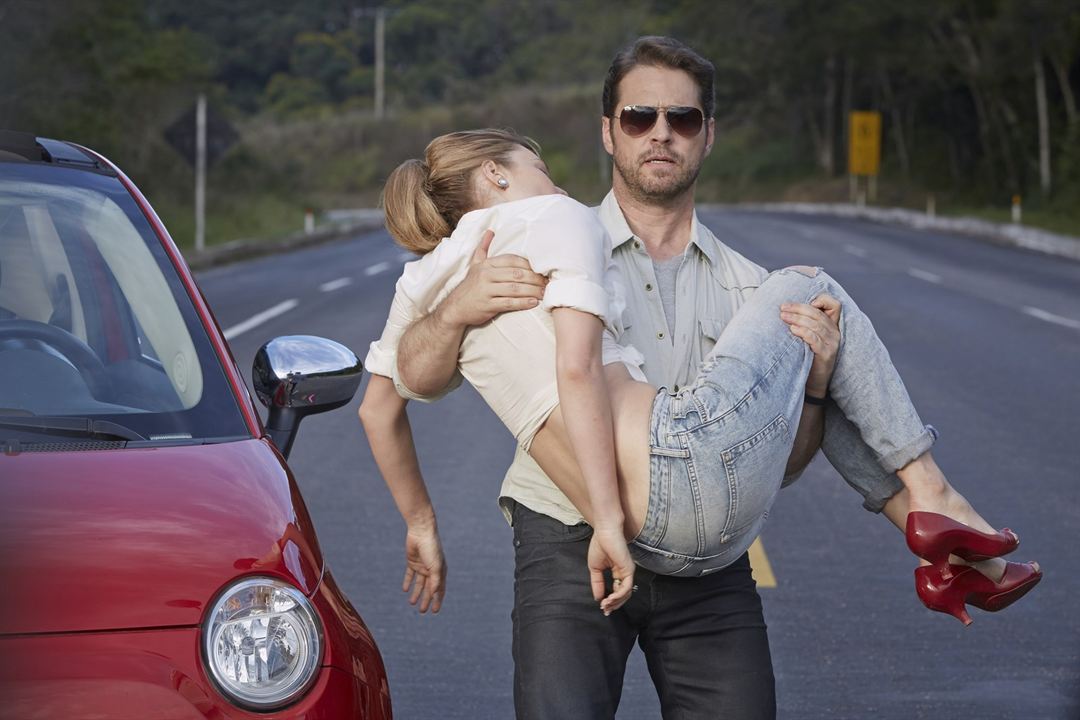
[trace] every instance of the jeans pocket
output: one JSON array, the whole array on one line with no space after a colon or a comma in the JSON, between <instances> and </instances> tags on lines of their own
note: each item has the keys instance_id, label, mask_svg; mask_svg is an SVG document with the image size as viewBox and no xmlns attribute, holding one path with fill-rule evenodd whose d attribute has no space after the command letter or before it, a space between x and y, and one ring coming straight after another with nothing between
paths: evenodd
<instances>
[{"instance_id":1,"label":"jeans pocket","mask_svg":"<svg viewBox=\"0 0 1080 720\"><path fill-rule=\"evenodd\" d=\"M791 450L792 440L790 428L784 416L778 414L771 422L750 437L728 448L721 453L731 500L727 524L723 534L725 541L756 526L760 527L780 488Z\"/></svg>"}]
</instances>

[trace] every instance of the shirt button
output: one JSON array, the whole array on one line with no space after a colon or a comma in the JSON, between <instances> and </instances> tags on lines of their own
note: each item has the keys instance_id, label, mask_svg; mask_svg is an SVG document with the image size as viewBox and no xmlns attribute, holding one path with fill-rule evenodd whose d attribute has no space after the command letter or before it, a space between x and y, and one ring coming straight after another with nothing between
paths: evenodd
<instances>
[{"instance_id":1,"label":"shirt button","mask_svg":"<svg viewBox=\"0 0 1080 720\"><path fill-rule=\"evenodd\" d=\"M680 388L681 387L677 384L675 385L674 386L674 390L677 394L679 392Z\"/></svg>"},{"instance_id":2,"label":"shirt button","mask_svg":"<svg viewBox=\"0 0 1080 720\"><path fill-rule=\"evenodd\" d=\"M645 286L646 291L651 291L653 288L652 284L650 283L646 283Z\"/></svg>"},{"instance_id":3,"label":"shirt button","mask_svg":"<svg viewBox=\"0 0 1080 720\"><path fill-rule=\"evenodd\" d=\"M662 339L665 337L665 333L661 331L657 333L657 337L660 339Z\"/></svg>"},{"instance_id":4,"label":"shirt button","mask_svg":"<svg viewBox=\"0 0 1080 720\"><path fill-rule=\"evenodd\" d=\"M640 241L635 241L634 244L634 248L640 250L642 246L641 245Z\"/></svg>"}]
</instances>

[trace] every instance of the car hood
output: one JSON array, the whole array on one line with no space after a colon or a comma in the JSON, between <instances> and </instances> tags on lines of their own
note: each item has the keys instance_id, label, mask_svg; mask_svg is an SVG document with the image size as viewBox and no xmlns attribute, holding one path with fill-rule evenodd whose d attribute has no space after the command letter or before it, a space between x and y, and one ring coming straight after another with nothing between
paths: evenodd
<instances>
[{"instance_id":1,"label":"car hood","mask_svg":"<svg viewBox=\"0 0 1080 720\"><path fill-rule=\"evenodd\" d=\"M310 519L290 472L268 439L254 439L209 445L72 452L25 452L0 456L0 487L3 519L0 530L0 633L47 633L198 625L206 608L227 583L241 576L266 575L289 581L309 595L317 588L323 565Z\"/></svg>"}]
</instances>

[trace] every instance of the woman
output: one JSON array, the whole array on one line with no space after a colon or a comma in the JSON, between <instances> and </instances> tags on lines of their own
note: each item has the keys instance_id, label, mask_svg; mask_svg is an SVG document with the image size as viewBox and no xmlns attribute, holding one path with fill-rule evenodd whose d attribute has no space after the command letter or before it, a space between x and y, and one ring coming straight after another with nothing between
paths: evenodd
<instances>
[{"instance_id":1,"label":"woman","mask_svg":"<svg viewBox=\"0 0 1080 720\"><path fill-rule=\"evenodd\" d=\"M661 574L696 575L720 569L742 555L757 536L779 488L804 400L803 390L813 357L806 344L792 335L775 311L783 302L809 302L824 292L840 300L831 313L843 336L830 394L883 466L907 485L942 477L929 452L935 436L920 421L899 378L867 318L833 279L813 268L791 268L771 274L726 329L692 386L673 396L645 384L637 351L617 344L623 306L611 260L610 241L593 212L568 198L551 181L534 143L509 132L486 130L443 135L428 146L425 162L408 160L390 175L384 193L388 230L401 245L425 256L404 268L384 334L367 358L370 371L392 376L397 341L408 325L437 306L463 278L484 229L496 231L491 254L513 253L527 258L535 271L550 277L543 303L532 310L504 314L466 333L460 350L459 369L594 529L588 562L595 597L608 614L629 599L635 562ZM917 589L925 604L969 622L964 602L995 611L1016 600L1042 578L1037 565L1001 561L1019 542L1011 531L996 532L954 491L938 507L914 508L897 522L906 527L909 546L928 563L917 572ZM403 411L377 429L371 420L398 404L388 380L372 380L361 411L376 458L407 521L431 508L418 473ZM608 595L603 572L611 569L613 591ZM414 558L433 549L409 547Z\"/></svg>"}]
</instances>

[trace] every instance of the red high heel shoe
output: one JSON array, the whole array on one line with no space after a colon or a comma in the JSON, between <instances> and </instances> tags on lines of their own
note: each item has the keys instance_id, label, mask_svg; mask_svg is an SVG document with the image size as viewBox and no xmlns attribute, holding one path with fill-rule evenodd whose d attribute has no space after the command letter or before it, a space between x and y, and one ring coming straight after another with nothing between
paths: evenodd
<instances>
[{"instance_id":1,"label":"red high heel shoe","mask_svg":"<svg viewBox=\"0 0 1080 720\"><path fill-rule=\"evenodd\" d=\"M989 612L996 612L1012 604L1032 589L1042 579L1042 571L1033 563L1022 563L1008 562L1002 580L994 582L970 566L950 566L950 576L944 576L937 565L921 566L915 570L916 591L920 599L929 609L953 615L966 626L971 624L972 620L965 607L965 603Z\"/></svg>"},{"instance_id":2,"label":"red high heel shoe","mask_svg":"<svg viewBox=\"0 0 1080 720\"><path fill-rule=\"evenodd\" d=\"M913 553L941 569L941 573L946 579L949 575L949 555L955 555L969 562L974 562L1008 554L1017 548L1020 538L1008 528L996 533L985 533L938 513L918 511L908 513L905 533L908 546Z\"/></svg>"}]
</instances>

